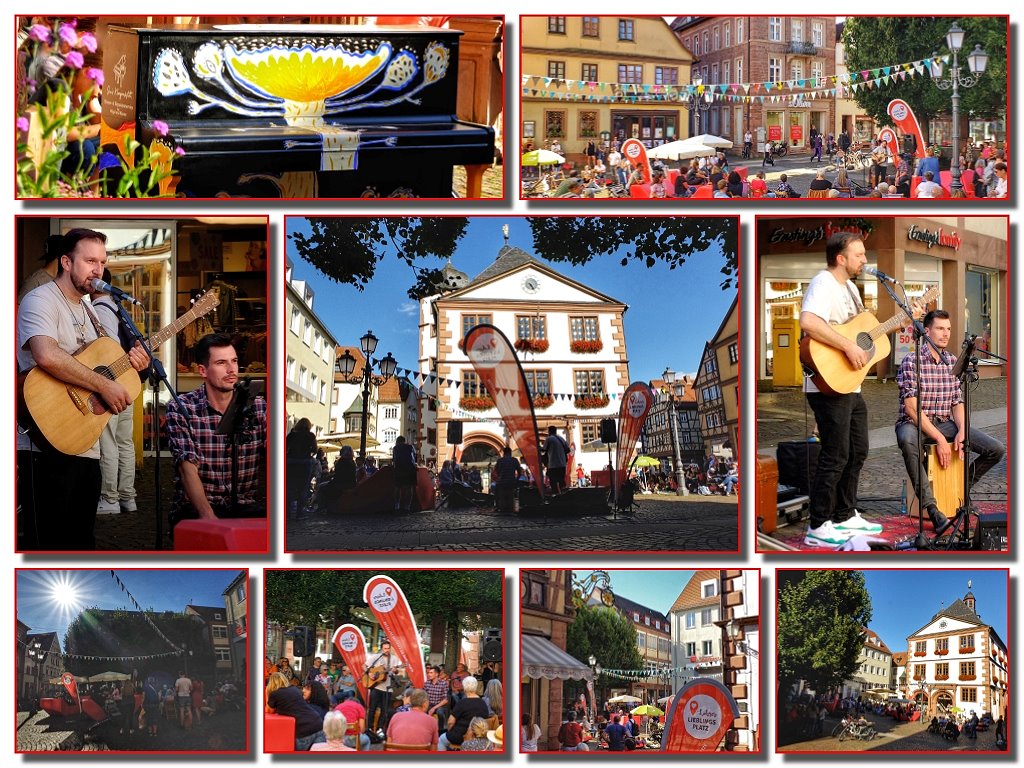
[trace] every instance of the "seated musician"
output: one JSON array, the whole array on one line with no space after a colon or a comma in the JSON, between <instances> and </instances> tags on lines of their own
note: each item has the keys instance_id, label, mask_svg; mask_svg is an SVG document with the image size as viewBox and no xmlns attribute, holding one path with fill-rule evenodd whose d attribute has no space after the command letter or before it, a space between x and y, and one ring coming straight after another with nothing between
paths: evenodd
<instances>
[{"instance_id":1,"label":"seated musician","mask_svg":"<svg viewBox=\"0 0 1024 768\"><path fill-rule=\"evenodd\" d=\"M965 421L964 405L959 381L951 374L956 357L947 351L951 333L949 314L944 310L933 310L926 315L923 321L930 344L921 343L921 428L923 438L936 442L936 458L943 469L949 467L953 449L964 459ZM917 400L918 394L915 355L913 351L902 360L898 375L900 409L896 429L897 440L903 455L908 474L915 488L922 509L926 511L938 536L952 524L945 514L954 510L939 510L924 465L924 453L918 446L917 423ZM970 449L979 456L971 463L968 476L972 487L984 474L999 462L1005 453L1005 448L1001 442L978 429L971 428L969 435Z\"/></svg>"},{"instance_id":2,"label":"seated musician","mask_svg":"<svg viewBox=\"0 0 1024 768\"><path fill-rule=\"evenodd\" d=\"M72 229L58 242L48 241L48 249L59 254L56 278L26 293L17 310L17 365L22 374L37 366L62 389L69 384L97 393L115 415L131 406L130 392L116 380L106 378L72 356L105 333L95 312L83 298L93 292L92 280L101 278L107 261L106 234L88 229ZM101 473L98 434L96 442L79 455L67 455L54 448L40 426L19 415L17 442L17 479L20 510L19 550L95 550L94 526L100 494ZM148 356L138 344L127 354L132 367L140 371L148 367ZM67 399L72 414L59 427L70 432L77 428L77 408Z\"/></svg>"},{"instance_id":3,"label":"seated musician","mask_svg":"<svg viewBox=\"0 0 1024 768\"><path fill-rule=\"evenodd\" d=\"M204 381L203 386L180 396L182 407L172 400L167 407L167 433L177 472L170 522L171 528L184 519L249 518L266 516L265 506L257 498L260 476L265 470L267 431L267 404L261 396L250 400L250 413L240 415L237 455L237 503L232 509L232 448L230 436L215 433L230 402L239 379L238 357L229 335L216 333L201 338L195 349L198 370Z\"/></svg>"}]
</instances>

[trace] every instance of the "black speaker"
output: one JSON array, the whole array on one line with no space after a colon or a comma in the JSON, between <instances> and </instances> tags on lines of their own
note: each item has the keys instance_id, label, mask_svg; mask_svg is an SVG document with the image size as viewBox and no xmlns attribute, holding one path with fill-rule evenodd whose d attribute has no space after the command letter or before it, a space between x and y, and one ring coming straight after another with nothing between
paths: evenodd
<instances>
[{"instance_id":1,"label":"black speaker","mask_svg":"<svg viewBox=\"0 0 1024 768\"><path fill-rule=\"evenodd\" d=\"M1003 551L1007 549L1007 520L1006 511L1001 512L980 513L973 537L972 547L974 550L993 551Z\"/></svg>"},{"instance_id":2,"label":"black speaker","mask_svg":"<svg viewBox=\"0 0 1024 768\"><path fill-rule=\"evenodd\" d=\"M780 442L777 447L778 479L779 485L793 486L805 495L809 493L813 483L821 447L820 442L796 441L790 442Z\"/></svg>"},{"instance_id":3,"label":"black speaker","mask_svg":"<svg viewBox=\"0 0 1024 768\"><path fill-rule=\"evenodd\" d=\"M607 418L609 419L602 419L600 423L600 438L603 444L617 443L617 438L616 421L613 419Z\"/></svg>"},{"instance_id":4,"label":"black speaker","mask_svg":"<svg viewBox=\"0 0 1024 768\"><path fill-rule=\"evenodd\" d=\"M502 661L502 630L498 628L485 629L482 648L483 661L498 662Z\"/></svg>"},{"instance_id":5,"label":"black speaker","mask_svg":"<svg viewBox=\"0 0 1024 768\"><path fill-rule=\"evenodd\" d=\"M298 657L306 657L314 655L316 651L316 638L314 628L307 626L298 626L293 629L292 635L293 643L293 654Z\"/></svg>"},{"instance_id":6,"label":"black speaker","mask_svg":"<svg viewBox=\"0 0 1024 768\"><path fill-rule=\"evenodd\" d=\"M463 425L461 421L455 420L447 421L447 443L450 445L457 445L463 443Z\"/></svg>"}]
</instances>

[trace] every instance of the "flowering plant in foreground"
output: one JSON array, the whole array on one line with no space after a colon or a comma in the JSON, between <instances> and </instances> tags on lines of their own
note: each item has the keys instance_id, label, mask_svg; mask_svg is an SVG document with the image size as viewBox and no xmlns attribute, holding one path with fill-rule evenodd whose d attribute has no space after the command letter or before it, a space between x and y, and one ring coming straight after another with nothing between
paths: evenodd
<instances>
[{"instance_id":1,"label":"flowering plant in foreground","mask_svg":"<svg viewBox=\"0 0 1024 768\"><path fill-rule=\"evenodd\" d=\"M64 21L55 20L52 26L34 24L28 31L26 44L31 45L30 58L46 55L46 47L64 45L70 48L63 56L64 64L57 76L42 84L21 79L18 94L16 177L18 198L151 197L166 196L170 180L174 176L173 161L183 150L174 151L158 140L168 133L166 124L154 120L153 128L158 137L145 147L128 135L124 137L120 156L105 151L87 161L83 152L76 168L64 168L66 159L71 156L68 146L68 132L86 127L91 120L87 105L103 86L103 70L95 67L84 68L84 74L93 84L83 93L78 105L72 97L73 80L85 64L83 51L94 53L97 47L97 40L90 32L78 32L76 20ZM123 157L132 158L130 166Z\"/></svg>"}]
</instances>

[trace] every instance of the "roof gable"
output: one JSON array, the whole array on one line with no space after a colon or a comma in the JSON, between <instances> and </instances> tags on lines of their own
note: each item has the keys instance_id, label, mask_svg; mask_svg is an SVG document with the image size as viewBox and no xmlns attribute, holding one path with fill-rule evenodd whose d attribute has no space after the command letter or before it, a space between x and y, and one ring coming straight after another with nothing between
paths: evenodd
<instances>
[{"instance_id":1,"label":"roof gable","mask_svg":"<svg viewBox=\"0 0 1024 768\"><path fill-rule=\"evenodd\" d=\"M719 570L706 569L697 571L685 586L668 613L700 607L714 606L720 604L720 598L717 587L715 598L702 598L701 584L710 580L718 580Z\"/></svg>"}]
</instances>

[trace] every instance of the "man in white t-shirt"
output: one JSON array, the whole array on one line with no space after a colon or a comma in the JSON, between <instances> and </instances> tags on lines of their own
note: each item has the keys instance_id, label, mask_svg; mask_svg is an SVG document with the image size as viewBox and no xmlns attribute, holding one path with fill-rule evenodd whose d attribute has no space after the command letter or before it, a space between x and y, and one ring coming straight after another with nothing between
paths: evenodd
<instances>
[{"instance_id":1,"label":"man in white t-shirt","mask_svg":"<svg viewBox=\"0 0 1024 768\"><path fill-rule=\"evenodd\" d=\"M183 729L185 726L185 712L191 708L192 681L183 672L179 672L179 677L175 682L175 689L177 709L179 718L179 724Z\"/></svg>"},{"instance_id":2,"label":"man in white t-shirt","mask_svg":"<svg viewBox=\"0 0 1024 768\"><path fill-rule=\"evenodd\" d=\"M805 544L809 546L836 548L853 535L881 533L882 527L862 518L856 508L859 474L868 454L868 425L866 405L859 388L851 394L833 395L821 393L810 378L805 378L805 394L816 419L821 448L810 494L810 519ZM800 317L801 328L804 334L819 342L840 350L854 370L864 368L870 359L869 353L833 329L832 325L845 323L864 310L859 293L853 281L866 265L866 249L859 234L839 231L831 236L826 245L827 268L813 278L804 295Z\"/></svg>"}]
</instances>

